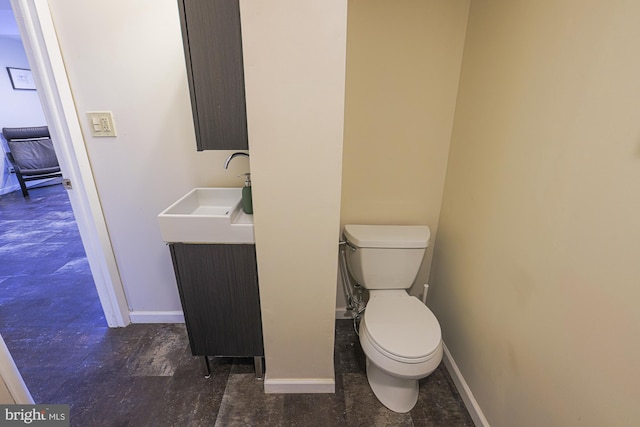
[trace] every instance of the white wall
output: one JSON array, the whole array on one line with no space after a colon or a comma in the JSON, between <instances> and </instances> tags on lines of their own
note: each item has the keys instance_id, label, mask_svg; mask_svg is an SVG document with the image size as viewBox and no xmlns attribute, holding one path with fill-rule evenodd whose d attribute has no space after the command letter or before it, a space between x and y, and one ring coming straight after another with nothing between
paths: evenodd
<instances>
[{"instance_id":1,"label":"white wall","mask_svg":"<svg viewBox=\"0 0 640 427\"><path fill-rule=\"evenodd\" d=\"M181 309L168 249L161 240L156 215L191 188L199 186L241 186L243 181L236 176L248 169L248 162L234 161L228 171L223 168L224 161L231 152L196 152L195 140L184 60L177 5L174 0L111 1L107 7L100 3L77 0L51 0L50 7L74 98L82 126L86 145L123 284L134 321L176 319ZM86 111L113 111L118 136L114 138L94 138L90 136ZM79 16L100 19L78 19Z\"/></svg>"},{"instance_id":2,"label":"white wall","mask_svg":"<svg viewBox=\"0 0 640 427\"><path fill-rule=\"evenodd\" d=\"M8 73L6 67L31 69L28 62L21 40L15 37L0 37L0 100L0 127L42 126L46 124L44 116L38 96L37 91L27 90L14 90Z\"/></svg>"},{"instance_id":3,"label":"white wall","mask_svg":"<svg viewBox=\"0 0 640 427\"><path fill-rule=\"evenodd\" d=\"M0 0L0 37L8 37L19 38L19 30L11 7L10 0Z\"/></svg>"},{"instance_id":4,"label":"white wall","mask_svg":"<svg viewBox=\"0 0 640 427\"><path fill-rule=\"evenodd\" d=\"M266 392L332 392L334 388L333 352L335 297L339 228L344 101L344 82L346 31L346 0L271 0L241 0L241 10L249 138L252 168L255 230L267 372L265 387Z\"/></svg>"},{"instance_id":5,"label":"white wall","mask_svg":"<svg viewBox=\"0 0 640 427\"><path fill-rule=\"evenodd\" d=\"M14 90L6 67L30 69L28 61L21 41L17 36L0 35L0 128L7 127L39 126L46 125L44 114L36 91L26 90ZM14 174L10 174L7 161L1 143L0 145L0 164L2 168L0 175L0 195L19 189L18 183ZM0 17L3 23L12 20L15 27L15 20L11 11L0 10Z\"/></svg>"},{"instance_id":6,"label":"white wall","mask_svg":"<svg viewBox=\"0 0 640 427\"><path fill-rule=\"evenodd\" d=\"M491 426L635 426L640 424L640 339L640 286L640 225L640 58L638 54L640 3L634 0L546 1L496 0L472 2L438 237L433 264L430 303L442 325L445 341Z\"/></svg>"}]
</instances>

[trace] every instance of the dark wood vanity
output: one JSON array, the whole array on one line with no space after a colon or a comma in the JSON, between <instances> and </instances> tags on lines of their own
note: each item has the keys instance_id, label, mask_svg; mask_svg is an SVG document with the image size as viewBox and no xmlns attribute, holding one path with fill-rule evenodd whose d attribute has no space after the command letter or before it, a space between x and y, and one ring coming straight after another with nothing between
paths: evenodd
<instances>
[{"instance_id":1,"label":"dark wood vanity","mask_svg":"<svg viewBox=\"0 0 640 427\"><path fill-rule=\"evenodd\" d=\"M204 356L203 361L208 364L207 356L236 357L253 357L256 364L256 375L262 377L262 359L264 355L255 249L254 244L197 244L169 243L170 249L193 356Z\"/></svg>"}]
</instances>

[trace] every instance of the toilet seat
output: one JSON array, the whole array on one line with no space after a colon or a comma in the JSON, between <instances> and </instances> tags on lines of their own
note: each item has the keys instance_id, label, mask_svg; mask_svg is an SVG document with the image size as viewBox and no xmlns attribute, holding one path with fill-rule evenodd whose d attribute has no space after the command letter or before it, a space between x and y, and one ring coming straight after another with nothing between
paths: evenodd
<instances>
[{"instance_id":1,"label":"toilet seat","mask_svg":"<svg viewBox=\"0 0 640 427\"><path fill-rule=\"evenodd\" d=\"M388 291L388 295L378 294L370 299L366 307L362 324L366 331L372 345L380 352L392 360L405 363L421 363L427 361L439 353L441 342L441 331L440 326L434 314L419 300L403 291L399 292Z\"/></svg>"}]
</instances>

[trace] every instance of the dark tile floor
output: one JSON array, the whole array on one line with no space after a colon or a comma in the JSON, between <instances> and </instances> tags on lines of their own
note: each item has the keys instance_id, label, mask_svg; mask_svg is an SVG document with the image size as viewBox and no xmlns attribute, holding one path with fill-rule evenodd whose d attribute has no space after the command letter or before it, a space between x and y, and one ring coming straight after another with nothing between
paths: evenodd
<instances>
[{"instance_id":1,"label":"dark tile floor","mask_svg":"<svg viewBox=\"0 0 640 427\"><path fill-rule=\"evenodd\" d=\"M57 185L30 190L30 199L23 199L19 191L0 197L0 330L36 402L41 403L63 403L71 405L71 424L75 426L414 426L472 426L472 422L447 372L442 365L428 378L421 380L419 402L409 414L397 414L389 411L376 400L368 386L364 369L364 357L349 320L336 321L336 394L264 394L262 382L254 378L252 359L212 359L212 378L204 379L200 374L199 361L190 355L184 325L167 324L133 325L118 329L109 329L104 319L65 191Z\"/></svg>"}]
</instances>

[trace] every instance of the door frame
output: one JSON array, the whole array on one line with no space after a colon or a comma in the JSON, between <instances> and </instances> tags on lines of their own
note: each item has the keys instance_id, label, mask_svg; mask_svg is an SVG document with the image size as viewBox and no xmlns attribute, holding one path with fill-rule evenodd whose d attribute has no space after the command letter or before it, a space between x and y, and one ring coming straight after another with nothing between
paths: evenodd
<instances>
[{"instance_id":1,"label":"door frame","mask_svg":"<svg viewBox=\"0 0 640 427\"><path fill-rule=\"evenodd\" d=\"M131 323L129 315L130 311L117 265L86 147L66 71L57 38L49 5L47 0L10 0L40 99L63 175L71 181L72 189L68 190L69 199L79 230L108 327L123 327Z\"/></svg>"}]
</instances>

